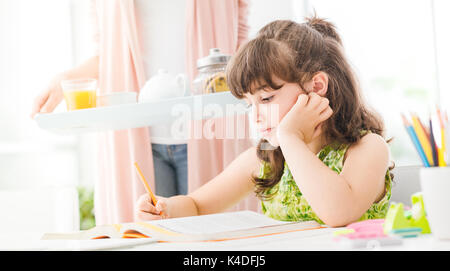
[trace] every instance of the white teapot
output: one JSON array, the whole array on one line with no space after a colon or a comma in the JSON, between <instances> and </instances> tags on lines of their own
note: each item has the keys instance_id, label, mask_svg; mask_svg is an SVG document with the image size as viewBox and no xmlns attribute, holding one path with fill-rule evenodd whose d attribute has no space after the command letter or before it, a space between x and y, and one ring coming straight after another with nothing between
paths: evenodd
<instances>
[{"instance_id":1,"label":"white teapot","mask_svg":"<svg viewBox=\"0 0 450 271\"><path fill-rule=\"evenodd\" d=\"M151 102L169 98L181 97L186 95L186 76L183 74L179 74L175 76L169 74L167 70L163 69L159 69L157 74L152 77L146 82L144 86L140 91L139 98L139 102Z\"/></svg>"}]
</instances>

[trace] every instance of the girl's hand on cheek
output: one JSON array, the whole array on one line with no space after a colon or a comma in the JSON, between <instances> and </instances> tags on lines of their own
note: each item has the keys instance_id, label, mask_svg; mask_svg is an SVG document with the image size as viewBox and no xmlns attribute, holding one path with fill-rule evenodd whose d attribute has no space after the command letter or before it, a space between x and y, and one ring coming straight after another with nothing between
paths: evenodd
<instances>
[{"instance_id":1,"label":"girl's hand on cheek","mask_svg":"<svg viewBox=\"0 0 450 271\"><path fill-rule=\"evenodd\" d=\"M320 96L313 92L308 94L300 94L296 102L290 110L284 117L280 123L277 130L277 136L280 142L283 136L290 135L296 135L307 144L311 142L316 137L321 134L321 124L331 116L333 112L329 105L328 99Z\"/></svg>"}]
</instances>

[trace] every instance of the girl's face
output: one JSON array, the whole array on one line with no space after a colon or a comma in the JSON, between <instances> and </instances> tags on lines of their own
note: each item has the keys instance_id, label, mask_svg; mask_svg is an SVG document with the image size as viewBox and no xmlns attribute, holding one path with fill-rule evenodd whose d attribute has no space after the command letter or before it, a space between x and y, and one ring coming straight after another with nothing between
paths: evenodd
<instances>
[{"instance_id":1,"label":"girl's face","mask_svg":"<svg viewBox=\"0 0 450 271\"><path fill-rule=\"evenodd\" d=\"M274 90L267 86L257 86L258 91L253 94L247 92L244 99L251 108L251 115L250 113L251 120L261 137L267 140L274 147L278 147L279 143L276 134L276 130L278 125L296 102L299 95L306 93L297 83L288 83L274 77L273 82L277 85L283 86L279 90Z\"/></svg>"}]
</instances>

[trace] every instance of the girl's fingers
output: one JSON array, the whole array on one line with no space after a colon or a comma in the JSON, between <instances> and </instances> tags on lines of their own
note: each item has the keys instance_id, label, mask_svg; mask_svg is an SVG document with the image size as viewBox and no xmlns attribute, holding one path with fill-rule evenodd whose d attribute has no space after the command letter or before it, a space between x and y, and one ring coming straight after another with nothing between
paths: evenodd
<instances>
[{"instance_id":1,"label":"girl's fingers","mask_svg":"<svg viewBox=\"0 0 450 271\"><path fill-rule=\"evenodd\" d=\"M307 104L309 100L309 96L305 94L300 94L297 99L296 105L297 104L298 106L302 106L302 107L306 105Z\"/></svg>"},{"instance_id":2,"label":"girl's fingers","mask_svg":"<svg viewBox=\"0 0 450 271\"><path fill-rule=\"evenodd\" d=\"M137 203L137 206L135 215L136 219L145 221L146 220L158 220L164 218L164 217L160 215L160 211L157 210L156 206L154 206L151 202L151 200L148 194L143 194L139 199Z\"/></svg>"},{"instance_id":3,"label":"girl's fingers","mask_svg":"<svg viewBox=\"0 0 450 271\"><path fill-rule=\"evenodd\" d=\"M163 218L161 216L152 214L145 212L140 211L140 212L137 213L137 219L142 221L155 220L159 220Z\"/></svg>"},{"instance_id":4,"label":"girl's fingers","mask_svg":"<svg viewBox=\"0 0 450 271\"><path fill-rule=\"evenodd\" d=\"M167 209L167 203L165 199L161 199L160 201L159 199L156 205L156 209L158 213L158 214L162 216L162 218L169 218L169 215Z\"/></svg>"},{"instance_id":5,"label":"girl's fingers","mask_svg":"<svg viewBox=\"0 0 450 271\"><path fill-rule=\"evenodd\" d=\"M320 113L319 118L319 122L322 122L326 120L332 116L333 112L333 110L328 106L327 108Z\"/></svg>"},{"instance_id":6,"label":"girl's fingers","mask_svg":"<svg viewBox=\"0 0 450 271\"><path fill-rule=\"evenodd\" d=\"M158 200L157 204L156 205L156 211L161 212L162 212L166 209L166 205L167 206L165 201L163 200Z\"/></svg>"},{"instance_id":7,"label":"girl's fingers","mask_svg":"<svg viewBox=\"0 0 450 271\"><path fill-rule=\"evenodd\" d=\"M146 194L140 197L138 204L138 210L144 212L148 213L159 214L159 212L156 208L152 203L150 197L147 195L149 194Z\"/></svg>"},{"instance_id":8,"label":"girl's fingers","mask_svg":"<svg viewBox=\"0 0 450 271\"><path fill-rule=\"evenodd\" d=\"M321 134L323 130L322 129L324 121L325 121L331 116L333 112L331 108L328 105L326 109L321 112L317 121L317 125L314 130L314 132L312 138L315 138Z\"/></svg>"},{"instance_id":9,"label":"girl's fingers","mask_svg":"<svg viewBox=\"0 0 450 271\"><path fill-rule=\"evenodd\" d=\"M311 92L307 95L309 96L308 105L311 108L315 109L318 105L320 103L321 97L322 96L320 96L314 92Z\"/></svg>"},{"instance_id":10,"label":"girl's fingers","mask_svg":"<svg viewBox=\"0 0 450 271\"><path fill-rule=\"evenodd\" d=\"M329 100L326 98L321 98L321 99L318 105L317 106L317 111L321 113L329 106Z\"/></svg>"},{"instance_id":11,"label":"girl's fingers","mask_svg":"<svg viewBox=\"0 0 450 271\"><path fill-rule=\"evenodd\" d=\"M144 201L140 206L140 210L146 212L155 214L159 214L159 212L156 208L151 202L152 201Z\"/></svg>"},{"instance_id":12,"label":"girl's fingers","mask_svg":"<svg viewBox=\"0 0 450 271\"><path fill-rule=\"evenodd\" d=\"M315 93L311 93L309 94L310 98L308 103L308 107L311 106L311 112L313 113L315 121L313 122L317 125L324 121L330 117L332 112L331 108L329 106L329 100L326 98L322 97ZM329 111L327 110L331 110L331 112Z\"/></svg>"}]
</instances>

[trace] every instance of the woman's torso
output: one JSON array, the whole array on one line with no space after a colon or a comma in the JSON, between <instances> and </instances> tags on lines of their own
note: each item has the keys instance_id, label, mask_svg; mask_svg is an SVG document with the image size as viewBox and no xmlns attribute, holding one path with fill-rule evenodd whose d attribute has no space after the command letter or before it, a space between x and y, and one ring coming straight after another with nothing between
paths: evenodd
<instances>
[{"instance_id":1,"label":"woman's torso","mask_svg":"<svg viewBox=\"0 0 450 271\"><path fill-rule=\"evenodd\" d=\"M185 36L186 20L185 16L186 0L173 0L169 1L163 0L135 0L135 5L137 25L139 32L140 42L146 80L148 80L157 73L158 69L165 69L171 74L175 75L181 73L185 73ZM150 135L152 143L163 144L187 144L187 130L182 130L183 133L173 133L171 125L156 125L149 128Z\"/></svg>"}]
</instances>

